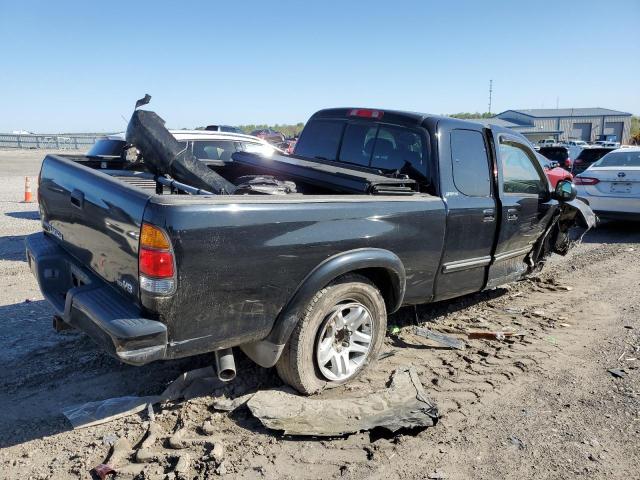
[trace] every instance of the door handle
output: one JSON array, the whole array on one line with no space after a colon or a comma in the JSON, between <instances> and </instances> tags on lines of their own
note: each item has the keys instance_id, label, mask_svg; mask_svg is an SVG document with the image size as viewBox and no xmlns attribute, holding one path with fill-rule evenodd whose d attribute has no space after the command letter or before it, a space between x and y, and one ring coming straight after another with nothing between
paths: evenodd
<instances>
[{"instance_id":1,"label":"door handle","mask_svg":"<svg viewBox=\"0 0 640 480\"><path fill-rule=\"evenodd\" d=\"M75 189L71 194L70 200L72 204L76 207L81 209L83 208L84 200L84 194L82 191Z\"/></svg>"},{"instance_id":2,"label":"door handle","mask_svg":"<svg viewBox=\"0 0 640 480\"><path fill-rule=\"evenodd\" d=\"M486 209L484 210L483 211L483 222L491 222L495 221L495 214L494 209Z\"/></svg>"},{"instance_id":3,"label":"door handle","mask_svg":"<svg viewBox=\"0 0 640 480\"><path fill-rule=\"evenodd\" d=\"M514 208L509 208L507 211L507 220L510 221L516 221L518 218L518 209Z\"/></svg>"}]
</instances>

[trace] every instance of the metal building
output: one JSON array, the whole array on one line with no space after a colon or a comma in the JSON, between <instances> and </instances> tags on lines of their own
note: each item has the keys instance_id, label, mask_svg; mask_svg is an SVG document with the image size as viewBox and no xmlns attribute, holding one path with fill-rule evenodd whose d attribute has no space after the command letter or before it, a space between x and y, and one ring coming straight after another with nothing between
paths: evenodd
<instances>
[{"instance_id":1,"label":"metal building","mask_svg":"<svg viewBox=\"0 0 640 480\"><path fill-rule=\"evenodd\" d=\"M507 110L490 119L484 119L488 123L498 123L513 129L523 134L533 142L548 138L553 138L557 140L565 140L576 139L591 142L598 140L606 140L627 143L630 136L631 120L632 114L603 108L566 108L564 109L541 109Z\"/></svg>"}]
</instances>

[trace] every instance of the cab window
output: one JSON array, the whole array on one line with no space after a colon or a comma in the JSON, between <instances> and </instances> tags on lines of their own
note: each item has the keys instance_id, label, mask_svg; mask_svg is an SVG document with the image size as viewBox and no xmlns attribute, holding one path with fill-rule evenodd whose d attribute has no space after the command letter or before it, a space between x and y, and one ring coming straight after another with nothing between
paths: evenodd
<instances>
[{"instance_id":1,"label":"cab window","mask_svg":"<svg viewBox=\"0 0 640 480\"><path fill-rule=\"evenodd\" d=\"M491 195L491 186L488 153L482 133L474 130L457 129L452 131L450 139L453 170L453 179L457 190L468 196L486 197Z\"/></svg>"}]
</instances>

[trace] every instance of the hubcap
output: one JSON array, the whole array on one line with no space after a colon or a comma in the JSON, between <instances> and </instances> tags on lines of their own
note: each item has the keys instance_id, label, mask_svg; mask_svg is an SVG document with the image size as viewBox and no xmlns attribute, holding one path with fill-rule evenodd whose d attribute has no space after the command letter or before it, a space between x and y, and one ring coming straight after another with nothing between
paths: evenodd
<instances>
[{"instance_id":1,"label":"hubcap","mask_svg":"<svg viewBox=\"0 0 640 480\"><path fill-rule=\"evenodd\" d=\"M373 332L372 316L366 307L359 303L350 301L336 306L326 317L317 342L316 351L316 359L322 375L330 381L341 381L352 377L363 365L372 346Z\"/></svg>"}]
</instances>

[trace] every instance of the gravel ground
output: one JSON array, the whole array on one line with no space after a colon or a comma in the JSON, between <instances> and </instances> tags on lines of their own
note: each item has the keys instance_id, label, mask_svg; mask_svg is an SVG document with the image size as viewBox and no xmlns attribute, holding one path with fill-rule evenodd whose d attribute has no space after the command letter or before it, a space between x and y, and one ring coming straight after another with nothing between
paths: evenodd
<instances>
[{"instance_id":1,"label":"gravel ground","mask_svg":"<svg viewBox=\"0 0 640 480\"><path fill-rule=\"evenodd\" d=\"M375 431L342 438L319 440L285 437L267 430L244 408L230 414L214 410L215 396L233 396L281 384L272 371L256 367L239 354L239 377L229 386L205 396L155 409L160 436L156 448L164 453L164 459L138 467L138 478L207 478L219 475L235 478L399 478L496 479L637 478L640 470L640 370L636 367L640 362L640 225L608 222L589 234L567 257L553 257L540 277L516 285L416 309L404 309L388 320L400 332L389 336L383 350L387 355L353 384L324 393L320 397L361 394L383 388L395 368L414 364L429 395L437 402L442 418L436 427L389 436ZM211 363L210 355L137 367L126 366L97 350L89 339L77 331L52 332L51 313L23 259L23 236L40 229L36 204L22 204L24 175L37 176L41 152L0 152L0 342L4 347L0 352L0 463L3 479L48 479L90 478L89 469L105 460L114 437L127 437L135 447L149 426L146 413L74 432L60 412L64 406L129 394L141 395L158 393L181 372ZM512 328L525 334L521 339L501 341L468 340L465 351L449 350L412 333L415 321L445 333L459 333L468 328L493 330ZM172 451L165 438L182 425L196 437L208 421L217 446L225 445L224 453L206 444ZM191 461L186 473L175 473L177 461L187 451ZM617 379L606 370L623 367L627 375ZM132 478L132 471L117 478Z\"/></svg>"}]
</instances>

